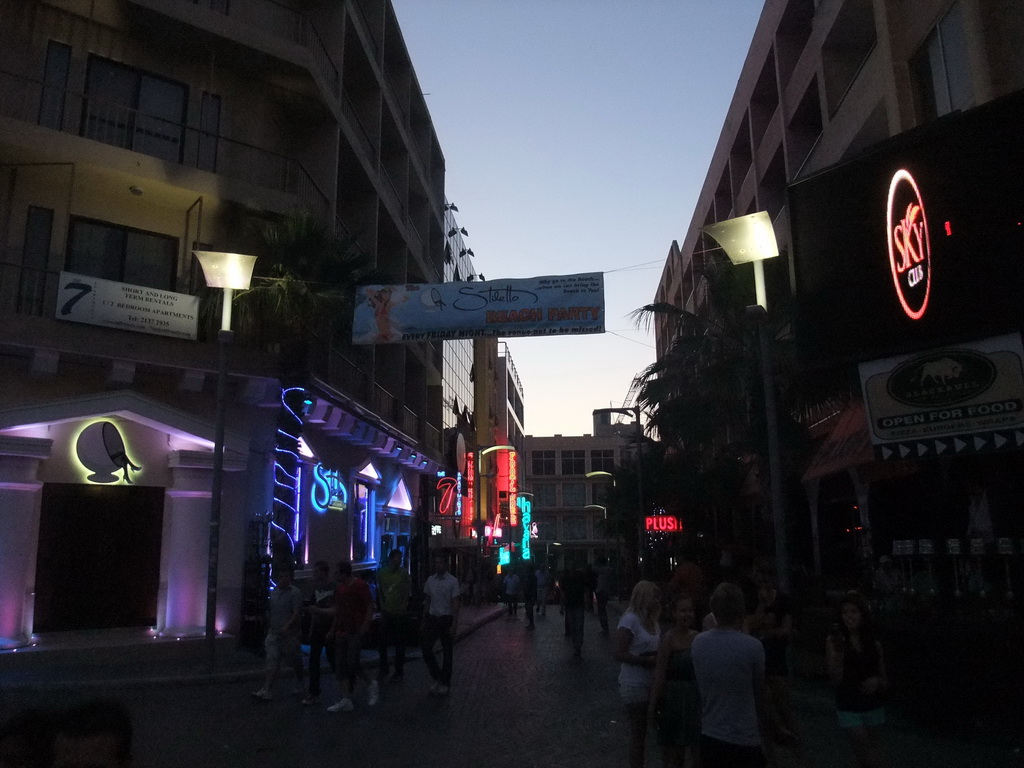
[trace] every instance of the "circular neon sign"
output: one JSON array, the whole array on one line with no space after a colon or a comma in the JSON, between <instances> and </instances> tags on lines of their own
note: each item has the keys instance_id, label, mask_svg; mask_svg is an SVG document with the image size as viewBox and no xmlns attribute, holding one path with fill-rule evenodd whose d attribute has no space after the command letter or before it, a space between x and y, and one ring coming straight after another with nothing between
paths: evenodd
<instances>
[{"instance_id":1,"label":"circular neon sign","mask_svg":"<svg viewBox=\"0 0 1024 768\"><path fill-rule=\"evenodd\" d=\"M926 312L931 287L931 257L930 240L924 203L916 182L908 171L900 169L894 175L890 183L887 204L887 237L890 268L897 296L906 315L913 320L920 320Z\"/></svg>"}]
</instances>

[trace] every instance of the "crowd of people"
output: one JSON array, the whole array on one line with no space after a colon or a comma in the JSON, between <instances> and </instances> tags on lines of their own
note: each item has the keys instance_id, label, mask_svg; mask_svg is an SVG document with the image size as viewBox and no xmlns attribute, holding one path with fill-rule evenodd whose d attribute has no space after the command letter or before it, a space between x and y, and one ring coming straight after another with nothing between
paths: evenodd
<instances>
[{"instance_id":1,"label":"crowd of people","mask_svg":"<svg viewBox=\"0 0 1024 768\"><path fill-rule=\"evenodd\" d=\"M664 767L753 768L777 765L779 749L790 750L798 766L812 764L802 746L798 722L790 703L788 649L793 630L793 605L769 574L761 573L750 585L741 580L721 582L712 592L698 631L698 609L705 604L701 572L685 560L667 587L667 603L657 585L648 581L637 582L617 629L614 654L620 663L619 690L629 726L629 768L643 768L649 726L655 729ZM883 768L887 763L877 730L885 721L884 698L888 683L882 647L873 629L869 604L859 592L849 592L842 598L838 622L833 626L824 650L829 675L834 685L838 725L847 735L859 768ZM663 605L672 613L667 628L662 628Z\"/></svg>"}]
</instances>

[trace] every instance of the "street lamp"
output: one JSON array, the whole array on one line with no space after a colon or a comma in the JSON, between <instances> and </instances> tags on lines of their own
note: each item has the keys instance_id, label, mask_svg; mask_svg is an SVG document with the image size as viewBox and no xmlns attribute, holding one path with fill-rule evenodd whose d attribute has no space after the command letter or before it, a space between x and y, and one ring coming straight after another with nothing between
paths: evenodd
<instances>
[{"instance_id":1,"label":"street lamp","mask_svg":"<svg viewBox=\"0 0 1024 768\"><path fill-rule=\"evenodd\" d=\"M757 306L748 307L748 315L757 320L761 371L765 403L771 507L775 542L777 575L782 592L789 592L788 548L786 534L786 513L782 492L781 453L778 438L778 419L772 370L771 349L767 319L768 306L763 261L778 256L779 252L771 220L767 212L763 211L705 226L701 229L719 243L733 265L753 263Z\"/></svg>"},{"instance_id":2,"label":"street lamp","mask_svg":"<svg viewBox=\"0 0 1024 768\"><path fill-rule=\"evenodd\" d=\"M232 342L231 319L231 307L234 290L246 290L250 285L253 268L256 260L255 256L224 252L194 251L203 271L208 287L223 289L221 321L221 328L217 336L218 358L213 465L211 492L206 619L205 631L210 673L215 669L216 615L219 555L219 533L222 499L226 385L227 381L227 347Z\"/></svg>"},{"instance_id":3,"label":"street lamp","mask_svg":"<svg viewBox=\"0 0 1024 768\"><path fill-rule=\"evenodd\" d=\"M644 544L644 534L643 519L646 513L646 505L644 492L642 454L643 426L641 420L641 409L638 405L633 407L595 409L592 414L607 413L619 413L633 416L635 429L637 470L637 478L639 513L638 518L637 533L639 576L644 574L646 562L643 556Z\"/></svg>"}]
</instances>

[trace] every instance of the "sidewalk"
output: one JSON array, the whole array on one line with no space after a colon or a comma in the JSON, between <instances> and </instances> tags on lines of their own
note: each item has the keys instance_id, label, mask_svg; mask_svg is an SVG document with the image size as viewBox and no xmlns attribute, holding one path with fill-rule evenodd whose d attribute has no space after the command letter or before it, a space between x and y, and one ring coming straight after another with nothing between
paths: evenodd
<instances>
[{"instance_id":1,"label":"sidewalk","mask_svg":"<svg viewBox=\"0 0 1024 768\"><path fill-rule=\"evenodd\" d=\"M265 671L265 661L254 652L237 648L235 638L227 636L217 639L216 668L212 674L208 670L207 648L203 638L176 639L151 637L140 633L127 633L121 637L105 635L106 643L100 644L104 638L85 636L48 642L44 639L35 646L0 653L0 691L56 690L70 687L115 688L142 686L191 685L258 679ZM502 605L489 604L479 607L462 607L456 642L505 613ZM370 668L376 667L378 658L376 650L363 650L363 665ZM409 646L406 658L419 659L421 655L418 646Z\"/></svg>"}]
</instances>

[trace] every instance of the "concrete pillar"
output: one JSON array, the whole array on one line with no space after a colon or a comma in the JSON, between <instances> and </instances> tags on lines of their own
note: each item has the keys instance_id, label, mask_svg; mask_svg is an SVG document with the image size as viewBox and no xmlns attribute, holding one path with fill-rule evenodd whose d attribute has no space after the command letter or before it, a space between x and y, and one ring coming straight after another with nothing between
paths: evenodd
<instances>
[{"instance_id":1,"label":"concrete pillar","mask_svg":"<svg viewBox=\"0 0 1024 768\"><path fill-rule=\"evenodd\" d=\"M27 644L31 637L34 606L34 584L40 520L42 483L37 479L41 462L50 456L52 441L48 439L19 437L3 435L0 439L0 558L0 648L18 647Z\"/></svg>"}]
</instances>

